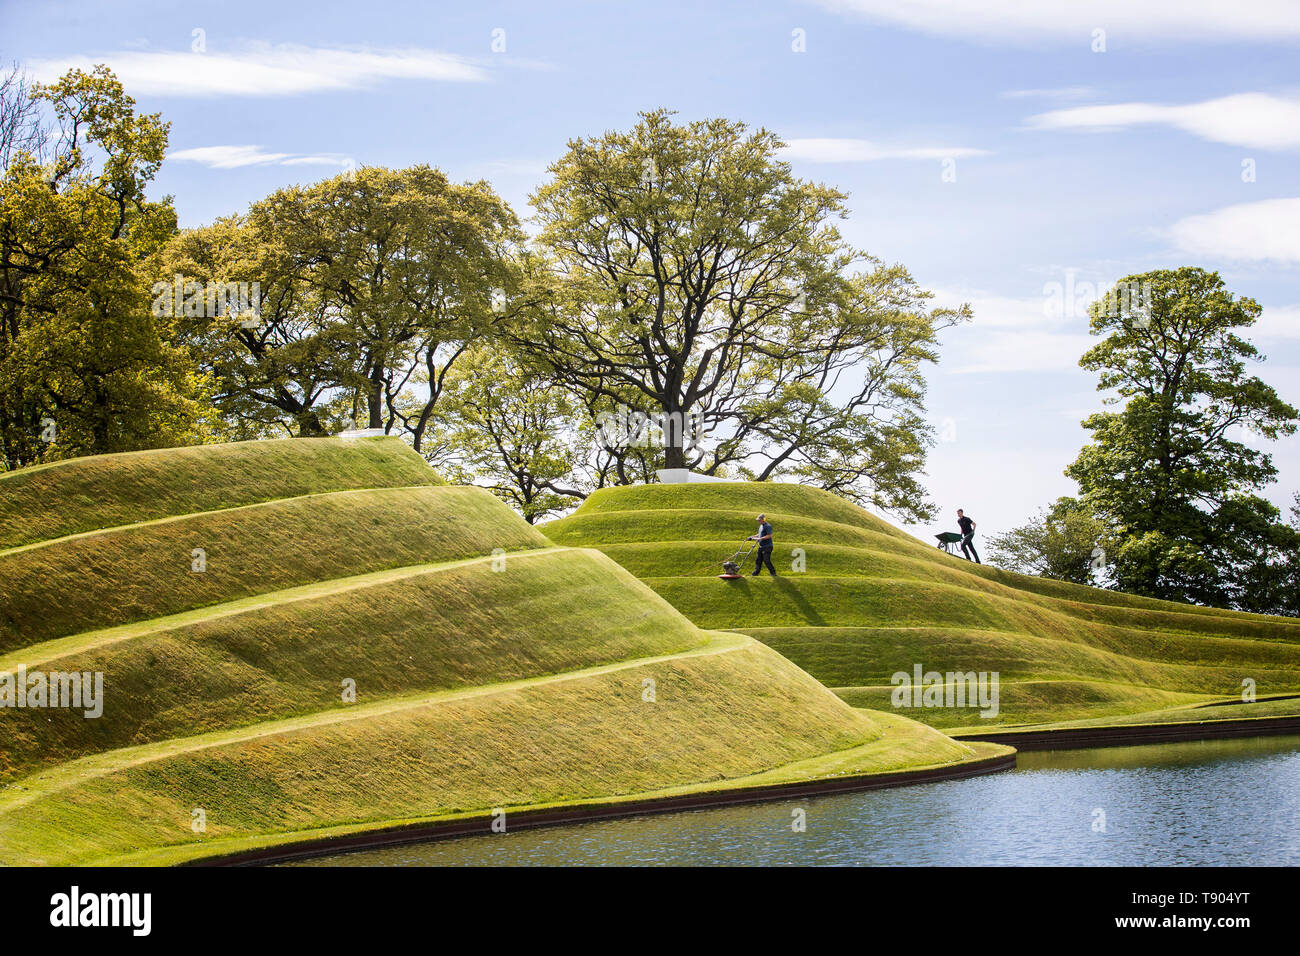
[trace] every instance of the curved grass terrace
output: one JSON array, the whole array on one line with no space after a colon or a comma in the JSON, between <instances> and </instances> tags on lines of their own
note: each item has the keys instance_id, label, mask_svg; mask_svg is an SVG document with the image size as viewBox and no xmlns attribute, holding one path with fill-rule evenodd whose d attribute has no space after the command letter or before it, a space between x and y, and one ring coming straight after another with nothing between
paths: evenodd
<instances>
[{"instance_id":1,"label":"curved grass terrace","mask_svg":"<svg viewBox=\"0 0 1300 956\"><path fill-rule=\"evenodd\" d=\"M274 846L279 854L336 838L479 824L499 808L523 823L594 813L649 812L681 800L757 800L777 787L865 787L1006 768L1010 747L961 741L903 716L854 708L764 642L691 621L645 583L597 549L556 545L482 489L446 486L403 442L381 440L265 442L92 458L5 476L0 483L0 593L0 685L34 673L103 675L103 715L92 718L72 707L0 706L0 864L178 863Z\"/></svg>"}]
</instances>

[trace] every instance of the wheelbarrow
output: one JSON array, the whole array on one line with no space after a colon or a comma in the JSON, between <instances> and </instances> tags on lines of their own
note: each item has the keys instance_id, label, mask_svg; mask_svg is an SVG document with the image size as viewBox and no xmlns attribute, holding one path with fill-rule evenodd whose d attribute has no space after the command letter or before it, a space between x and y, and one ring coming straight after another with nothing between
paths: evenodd
<instances>
[{"instance_id":1,"label":"wheelbarrow","mask_svg":"<svg viewBox=\"0 0 1300 956\"><path fill-rule=\"evenodd\" d=\"M939 542L937 547L949 554L953 554L953 546L961 541L962 537L961 534L954 532L943 532L935 535Z\"/></svg>"}]
</instances>

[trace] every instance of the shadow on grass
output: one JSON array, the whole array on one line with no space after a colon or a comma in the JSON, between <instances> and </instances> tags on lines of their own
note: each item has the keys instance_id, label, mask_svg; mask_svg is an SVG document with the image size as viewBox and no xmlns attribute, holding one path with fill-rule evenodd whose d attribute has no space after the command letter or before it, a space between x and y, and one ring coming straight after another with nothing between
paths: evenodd
<instances>
[{"instance_id":1,"label":"shadow on grass","mask_svg":"<svg viewBox=\"0 0 1300 956\"><path fill-rule=\"evenodd\" d=\"M747 600L762 600L766 584L761 584L753 578L761 580L771 580L773 586L783 593L800 612L807 623L813 626L827 626L826 621L803 595L797 586L785 576L773 577L766 573L756 576L745 572L740 578L722 580L721 583L732 589L739 589Z\"/></svg>"},{"instance_id":2,"label":"shadow on grass","mask_svg":"<svg viewBox=\"0 0 1300 956\"><path fill-rule=\"evenodd\" d=\"M793 582L782 576L772 579L774 585L788 597L804 616L805 620L814 626L826 626L826 622L802 594L798 587Z\"/></svg>"}]
</instances>

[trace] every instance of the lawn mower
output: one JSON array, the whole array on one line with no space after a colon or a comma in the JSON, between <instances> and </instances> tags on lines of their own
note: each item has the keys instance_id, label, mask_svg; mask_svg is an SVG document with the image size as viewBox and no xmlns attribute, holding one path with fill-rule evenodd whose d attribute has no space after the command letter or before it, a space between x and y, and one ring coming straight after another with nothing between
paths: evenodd
<instances>
[{"instance_id":1,"label":"lawn mower","mask_svg":"<svg viewBox=\"0 0 1300 956\"><path fill-rule=\"evenodd\" d=\"M740 563L747 560L757 546L758 542L752 539L745 539L752 542L747 550L737 550L730 558L722 563L724 573L718 575L719 578L729 580L740 578L744 576L740 567Z\"/></svg>"}]
</instances>

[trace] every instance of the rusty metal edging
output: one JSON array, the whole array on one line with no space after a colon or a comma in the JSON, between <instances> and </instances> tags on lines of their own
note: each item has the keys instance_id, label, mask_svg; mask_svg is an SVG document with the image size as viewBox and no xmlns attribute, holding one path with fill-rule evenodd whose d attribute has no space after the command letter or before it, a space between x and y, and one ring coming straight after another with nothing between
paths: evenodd
<instances>
[{"instance_id":1,"label":"rusty metal edging","mask_svg":"<svg viewBox=\"0 0 1300 956\"><path fill-rule=\"evenodd\" d=\"M1006 744L1022 751L1071 749L1275 735L1300 733L1300 714L1267 718L1248 718L1198 722L1013 731L959 732L952 738L961 741L977 741Z\"/></svg>"}]
</instances>

